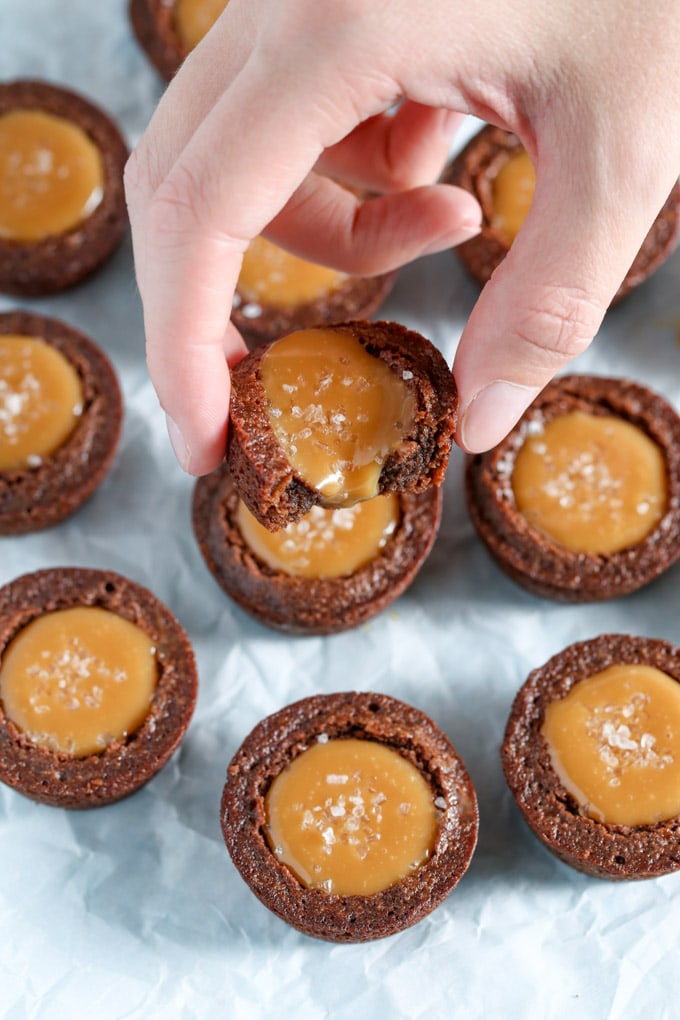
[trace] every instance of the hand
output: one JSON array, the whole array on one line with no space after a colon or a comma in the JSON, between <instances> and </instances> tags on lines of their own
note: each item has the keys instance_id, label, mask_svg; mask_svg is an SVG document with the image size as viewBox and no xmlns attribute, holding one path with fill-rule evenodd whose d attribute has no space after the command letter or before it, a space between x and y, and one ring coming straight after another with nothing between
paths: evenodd
<instances>
[{"instance_id":1,"label":"hand","mask_svg":"<svg viewBox=\"0 0 680 1020\"><path fill-rule=\"evenodd\" d=\"M461 116L468 112L517 133L535 163L538 180L531 211L510 252L479 299L462 336L454 364L461 405L458 442L472 453L496 445L551 376L587 346L680 170L680 0L618 0L591 5L565 0L558 6L525 0L509 5L501 0L328 0L232 0L208 36L188 58L167 91L128 166L126 182L138 279L144 307L150 374L168 416L171 439L181 465L195 475L213 470L224 455L229 396L228 365L243 355L245 345L228 319L242 254L251 238L262 232L298 254L352 273L381 273L421 255L458 244L479 230L480 211L471 195L435 183ZM363 203L315 170L385 194ZM385 113L399 101L403 102L395 117Z\"/></svg>"}]
</instances>

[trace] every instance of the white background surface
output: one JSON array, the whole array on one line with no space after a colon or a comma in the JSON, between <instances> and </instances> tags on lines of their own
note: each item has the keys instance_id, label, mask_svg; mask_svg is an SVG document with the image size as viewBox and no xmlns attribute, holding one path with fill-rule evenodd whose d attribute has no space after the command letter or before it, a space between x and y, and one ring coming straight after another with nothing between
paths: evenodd
<instances>
[{"instance_id":1,"label":"white background surface","mask_svg":"<svg viewBox=\"0 0 680 1020\"><path fill-rule=\"evenodd\" d=\"M44 808L0 786L0 1014L8 1020L243 1017L360 1018L372 1016L494 1018L662 1018L677 1016L680 875L637 884L613 884L583 877L552 858L526 829L504 785L497 752L512 698L529 671L567 644L607 631L623 631L679 641L680 565L644 591L618 601L583 609L538 601L511 584L491 563L467 521L461 489L462 455L454 454L446 482L444 521L434 552L413 586L393 608L357 632L326 638L290 639L266 630L232 606L207 572L193 539L189 513L192 482L176 467L144 365L141 315L128 240L106 269L73 293L21 303L0 297L0 311L19 306L63 318L90 334L109 353L122 381L126 410L123 441L115 467L95 498L73 518L50 532L0 541L0 584L41 566L80 565L114 569L150 587L179 616L196 649L201 684L197 711L180 753L146 788L120 804L84 813ZM429 918L399 936L362 946L334 946L302 937L268 912L248 891L226 853L219 826L219 802L227 763L243 738L263 716L304 695L350 689L385 691L423 709L445 730L465 760L477 787L481 817L479 845L469 871L448 900ZM124 0L0 0L1 78L38 76L76 88L110 110L133 145L150 116L162 86L132 38ZM575 364L575 370L634 377L680 405L680 252L623 306L609 313L597 343ZM450 359L477 290L447 253L408 266L382 313L426 334Z\"/></svg>"}]
</instances>

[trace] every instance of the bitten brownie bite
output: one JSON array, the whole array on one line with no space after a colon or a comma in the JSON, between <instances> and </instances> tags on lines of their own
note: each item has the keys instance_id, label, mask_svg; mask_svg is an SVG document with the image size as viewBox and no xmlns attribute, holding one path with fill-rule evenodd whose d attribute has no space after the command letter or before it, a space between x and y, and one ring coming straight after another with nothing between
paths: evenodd
<instances>
[{"instance_id":1,"label":"bitten brownie bite","mask_svg":"<svg viewBox=\"0 0 680 1020\"><path fill-rule=\"evenodd\" d=\"M209 30L227 5L228 0L130 0L129 13L133 29L140 44L150 61L167 81L171 79L187 55L201 40Z\"/></svg>"},{"instance_id":2,"label":"bitten brownie bite","mask_svg":"<svg viewBox=\"0 0 680 1020\"><path fill-rule=\"evenodd\" d=\"M471 139L445 170L442 179L447 183L459 186L473 193L480 203L483 216L481 233L474 238L456 247L455 252L472 277L483 286L506 255L529 210L533 197L536 176L530 159L516 135L488 124ZM673 252L680 236L680 183L676 183L651 228L612 302L616 303L649 277Z\"/></svg>"},{"instance_id":3,"label":"bitten brownie bite","mask_svg":"<svg viewBox=\"0 0 680 1020\"><path fill-rule=\"evenodd\" d=\"M233 368L227 463L237 491L252 514L272 531L303 518L313 506L340 507L391 492L418 493L442 482L451 448L457 413L457 394L452 375L440 352L421 336L395 323L358 321L296 332L253 351Z\"/></svg>"},{"instance_id":4,"label":"bitten brownie bite","mask_svg":"<svg viewBox=\"0 0 680 1020\"><path fill-rule=\"evenodd\" d=\"M564 862L590 875L613 879L644 879L676 871L680 862L680 650L665 641L609 633L568 647L531 673L515 699L507 726L501 753L506 782L528 824L541 841Z\"/></svg>"},{"instance_id":5,"label":"bitten brownie bite","mask_svg":"<svg viewBox=\"0 0 680 1020\"><path fill-rule=\"evenodd\" d=\"M209 569L224 592L260 622L291 634L331 634L359 626L391 604L413 580L431 550L438 531L442 501L441 489L433 487L418 495L391 494L336 510L314 507L297 522L275 532L268 531L252 516L239 497L225 464L215 472L196 481L193 503L193 526L198 545Z\"/></svg>"},{"instance_id":6,"label":"bitten brownie bite","mask_svg":"<svg viewBox=\"0 0 680 1020\"><path fill-rule=\"evenodd\" d=\"M273 912L303 933L332 941L361 942L394 934L422 919L443 901L466 871L476 844L478 824L476 793L464 765L446 737L424 713L383 694L350 692L305 698L260 722L246 739L229 765L221 810L222 831L233 862L253 892Z\"/></svg>"},{"instance_id":7,"label":"bitten brownie bite","mask_svg":"<svg viewBox=\"0 0 680 1020\"><path fill-rule=\"evenodd\" d=\"M170 611L147 589L113 572L74 568L54 568L23 575L0 589L0 780L30 798L58 807L83 808L105 805L133 793L155 775L176 750L189 724L198 692L194 655L185 632Z\"/></svg>"},{"instance_id":8,"label":"bitten brownie bite","mask_svg":"<svg viewBox=\"0 0 680 1020\"><path fill-rule=\"evenodd\" d=\"M17 81L0 84L0 291L23 296L37 296L60 291L74 285L100 267L118 245L128 224L123 188L123 169L129 152L119 130L107 114L78 94L41 81Z\"/></svg>"},{"instance_id":9,"label":"bitten brownie bite","mask_svg":"<svg viewBox=\"0 0 680 1020\"><path fill-rule=\"evenodd\" d=\"M0 535L18 535L54 525L73 513L91 496L109 471L119 442L122 418L122 401L118 381L109 360L91 340L72 327L57 320L21 311L0 314Z\"/></svg>"},{"instance_id":10,"label":"bitten brownie bite","mask_svg":"<svg viewBox=\"0 0 680 1020\"><path fill-rule=\"evenodd\" d=\"M567 602L599 601L627 594L647 584L672 565L680 554L680 417L662 397L632 381L605 377L569 375L555 379L536 399L509 435L494 450L469 458L466 473L466 497L471 520L494 560L514 581L536 595Z\"/></svg>"}]
</instances>

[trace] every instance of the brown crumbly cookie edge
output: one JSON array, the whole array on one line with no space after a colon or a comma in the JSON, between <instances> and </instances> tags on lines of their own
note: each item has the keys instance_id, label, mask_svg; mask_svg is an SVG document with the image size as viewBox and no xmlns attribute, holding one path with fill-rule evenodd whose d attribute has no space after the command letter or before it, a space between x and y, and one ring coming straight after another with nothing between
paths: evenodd
<instances>
[{"instance_id":1,"label":"brown crumbly cookie edge","mask_svg":"<svg viewBox=\"0 0 680 1020\"><path fill-rule=\"evenodd\" d=\"M515 698L506 728L501 753L502 765L507 784L528 825L545 846L568 865L591 876L619 880L652 878L678 870L680 866L680 817L650 825L626 826L602 823L583 815L574 799L561 784L552 766L547 745L540 732L548 704L565 696L577 683L602 670L618 664L652 665L680 683L680 650L666 641L622 634L604 634L592 639L571 645L531 673Z\"/></svg>"},{"instance_id":2,"label":"brown crumbly cookie edge","mask_svg":"<svg viewBox=\"0 0 680 1020\"><path fill-rule=\"evenodd\" d=\"M262 721L248 736L229 765L221 806L221 823L226 845L237 869L256 896L279 917L307 935L336 942L362 942L395 934L422 919L442 902L466 871L477 841L478 813L475 790L466 769L449 740L424 713L384 694L350 692L310 697L287 707ZM421 771L432 787L434 797L441 803L438 834L432 855L423 865L388 889L369 896L337 896L315 888L305 888L287 867L278 861L269 846L264 830L266 822L265 797L273 779L299 754L319 738L351 737L374 740L393 747Z\"/></svg>"},{"instance_id":3,"label":"brown crumbly cookie edge","mask_svg":"<svg viewBox=\"0 0 680 1020\"><path fill-rule=\"evenodd\" d=\"M85 132L98 148L102 157L104 172L103 197L96 209L83 221L68 231L36 241L25 242L0 239L0 292L21 296L41 296L64 290L78 283L97 269L110 257L118 246L127 228L128 219L123 187L123 171L128 155L127 146L117 126L109 115L82 96L65 88L40 81L20 80L0 84L0 116L15 110L37 110L67 119Z\"/></svg>"},{"instance_id":4,"label":"brown crumbly cookie edge","mask_svg":"<svg viewBox=\"0 0 680 1020\"><path fill-rule=\"evenodd\" d=\"M182 740L194 710L198 683L193 651L185 632L168 608L147 589L114 572L79 568L50 568L21 576L0 589L0 656L13 638L34 619L48 612L82 606L95 606L110 610L140 627L154 642L159 675L149 714L136 732L109 745L101 754L81 758L48 750L33 743L6 717L0 701L0 780L27 797L51 806L76 809L102 806L129 796L146 783L165 765Z\"/></svg>"},{"instance_id":5,"label":"brown crumbly cookie edge","mask_svg":"<svg viewBox=\"0 0 680 1020\"><path fill-rule=\"evenodd\" d=\"M536 596L574 603L600 601L628 594L647 584L673 565L680 555L680 417L664 398L634 381L587 375L567 375L553 380L537 398L509 435L494 450L468 458L465 481L467 508L474 527L494 560L512 580ZM515 459L532 424L543 423L575 409L588 413L616 415L638 427L661 448L666 465L668 504L662 519L640 543L614 553L599 555L570 552L530 525L515 505L511 482Z\"/></svg>"},{"instance_id":6,"label":"brown crumbly cookie edge","mask_svg":"<svg viewBox=\"0 0 680 1020\"><path fill-rule=\"evenodd\" d=\"M110 470L119 444L123 412L121 392L115 371L106 355L84 334L59 320L28 312L15 311L0 314L0 335L14 334L40 338L58 350L71 364L79 376L83 390L83 409L74 431L65 443L36 467L10 469L0 472L0 535L19 535L55 525L78 509L94 492Z\"/></svg>"},{"instance_id":7,"label":"brown crumbly cookie edge","mask_svg":"<svg viewBox=\"0 0 680 1020\"><path fill-rule=\"evenodd\" d=\"M141 48L150 62L166 82L170 81L187 55L186 51L174 28L172 17L173 3L166 0L130 0L128 11L129 17L134 33Z\"/></svg>"}]
</instances>

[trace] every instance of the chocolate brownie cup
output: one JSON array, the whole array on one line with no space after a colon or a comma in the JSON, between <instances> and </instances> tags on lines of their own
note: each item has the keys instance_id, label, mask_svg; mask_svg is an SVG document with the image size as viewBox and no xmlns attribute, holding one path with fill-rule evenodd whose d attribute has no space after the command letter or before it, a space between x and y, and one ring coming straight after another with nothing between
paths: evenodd
<instances>
[{"instance_id":1,"label":"chocolate brownie cup","mask_svg":"<svg viewBox=\"0 0 680 1020\"><path fill-rule=\"evenodd\" d=\"M307 635L331 634L359 626L389 606L412 582L432 548L441 520L442 490L433 487L420 494L377 497L378 501L391 500L392 505L381 507L376 526L358 517L371 503L359 503L353 508L330 512L316 507L298 523L276 533L275 539L286 544L271 549L266 540L272 536L268 531L256 536L259 545L264 542L259 552L249 544L242 514L246 514L225 464L217 471L196 481L193 502L193 528L202 556L218 584L239 606L263 624L291 634ZM252 517L247 528L262 528ZM325 576L313 576L320 567Z\"/></svg>"},{"instance_id":2,"label":"chocolate brownie cup","mask_svg":"<svg viewBox=\"0 0 680 1020\"><path fill-rule=\"evenodd\" d=\"M426 339L396 323L355 321L295 333L253 351L233 368L227 463L236 487L249 510L272 532L302 518L314 506L338 507L390 492L419 493L443 480L453 439L457 409L457 391L450 371L441 353Z\"/></svg>"},{"instance_id":3,"label":"chocolate brownie cup","mask_svg":"<svg viewBox=\"0 0 680 1020\"><path fill-rule=\"evenodd\" d=\"M680 417L662 397L633 381L603 377L569 375L555 379L537 398L511 432L494 450L468 458L466 473L466 496L470 518L492 557L511 579L535 595L566 602L589 602L614 598L638 590L671 566L680 554ZM575 446L563 430L574 426Z\"/></svg>"},{"instance_id":4,"label":"chocolate brownie cup","mask_svg":"<svg viewBox=\"0 0 680 1020\"><path fill-rule=\"evenodd\" d=\"M228 0L130 0L129 15L137 40L150 61L167 82L171 79L185 58L210 28L227 4Z\"/></svg>"},{"instance_id":5,"label":"chocolate brownie cup","mask_svg":"<svg viewBox=\"0 0 680 1020\"><path fill-rule=\"evenodd\" d=\"M222 830L232 860L255 895L278 916L307 935L338 942L361 942L394 934L422 919L442 902L466 871L476 844L478 824L476 793L464 765L445 735L422 712L383 694L351 692L310 697L287 707L259 723L237 751L228 769L221 807ZM320 805L293 804L293 813L287 817L289 796L298 799L290 784L296 773L314 797L319 793ZM412 838L405 861L400 861L394 844ZM393 764L380 767L360 757L363 753ZM295 847L300 832L310 845ZM400 776L393 786L391 774Z\"/></svg>"},{"instance_id":6,"label":"chocolate brownie cup","mask_svg":"<svg viewBox=\"0 0 680 1020\"><path fill-rule=\"evenodd\" d=\"M58 292L74 285L103 265L118 245L128 224L123 188L123 169L129 152L115 123L101 109L72 91L40 81L23 80L0 84L0 291L21 296L36 296Z\"/></svg>"},{"instance_id":7,"label":"chocolate brownie cup","mask_svg":"<svg viewBox=\"0 0 680 1020\"><path fill-rule=\"evenodd\" d=\"M569 865L592 876L614 879L641 879L659 876L680 869L680 800L677 795L679 762L677 752L680 729L680 649L660 640L616 634L607 634L570 646L532 672L516 696L507 724L501 754L504 773L509 787L527 823L544 845Z\"/></svg>"},{"instance_id":8,"label":"chocolate brownie cup","mask_svg":"<svg viewBox=\"0 0 680 1020\"><path fill-rule=\"evenodd\" d=\"M94 492L109 471L118 446L122 419L121 393L115 373L107 357L91 340L72 327L57 320L22 311L0 314L0 483L0 535L18 535L54 525L78 509ZM57 367L69 374L75 390L71 432L64 432L62 440L51 452L31 453L17 461L14 457L15 441L20 438L25 415L40 423L51 420L54 410L46 390L50 380L37 378L33 360L12 365L9 350L20 347L23 339L57 359ZM54 374L52 363L45 370Z\"/></svg>"},{"instance_id":9,"label":"chocolate brownie cup","mask_svg":"<svg viewBox=\"0 0 680 1020\"><path fill-rule=\"evenodd\" d=\"M0 589L0 780L21 793L45 804L68 808L96 807L116 801L136 791L160 770L177 748L189 724L197 695L197 677L192 649L184 631L170 611L149 590L111 571L73 568L54 568L23 575ZM153 674L136 728L111 732L112 723L108 716L126 696L126 687L140 682L132 671L126 675L125 664L114 666L110 657L131 650L133 637L116 638L119 625L146 645L144 670ZM49 626L57 619L61 645L39 644L33 665L16 665L17 681L12 674L16 658L24 654L18 646L36 624ZM70 709L69 727L90 727L93 713L98 752L81 734L69 737L70 744L85 739L81 753L65 750L62 735L49 729L60 708ZM114 624L112 648L91 644L90 629L98 640L103 621ZM12 716L9 702L16 713L39 720L40 731L30 736L32 726L21 727ZM80 609L85 612L71 633L63 621Z\"/></svg>"},{"instance_id":10,"label":"chocolate brownie cup","mask_svg":"<svg viewBox=\"0 0 680 1020\"><path fill-rule=\"evenodd\" d=\"M458 246L455 252L472 277L483 286L508 252L515 232L529 206L533 192L533 171L520 141L514 134L488 124L475 135L447 167L442 178L444 182L456 185L474 193L482 208L482 230L476 237ZM616 303L649 277L672 253L680 236L680 183L676 183L646 237L633 263L611 303ZM509 166L508 180L502 183L507 202L513 206L507 219L499 213L496 192L499 175ZM514 159L516 170L510 165Z\"/></svg>"}]
</instances>

